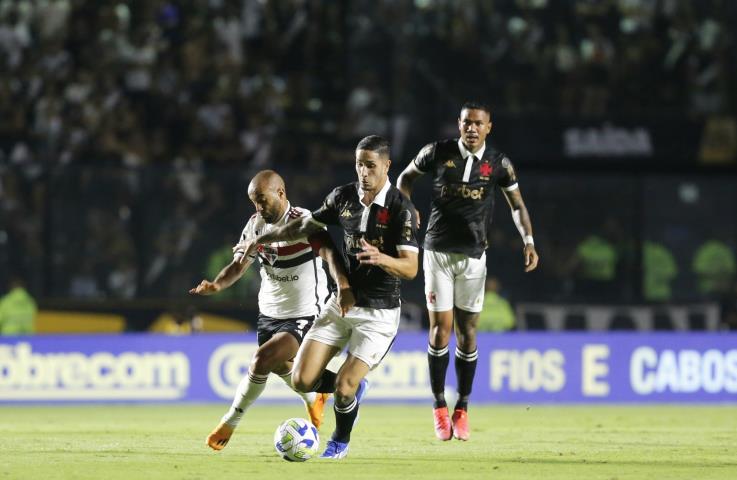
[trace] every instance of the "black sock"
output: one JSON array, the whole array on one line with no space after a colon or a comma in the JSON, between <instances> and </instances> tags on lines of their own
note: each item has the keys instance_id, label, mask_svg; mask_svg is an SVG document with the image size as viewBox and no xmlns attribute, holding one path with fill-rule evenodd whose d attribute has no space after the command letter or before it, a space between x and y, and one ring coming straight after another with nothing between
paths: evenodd
<instances>
[{"instance_id":1,"label":"black sock","mask_svg":"<svg viewBox=\"0 0 737 480\"><path fill-rule=\"evenodd\" d=\"M347 405L339 405L336 400L334 404L334 409L336 421L336 428L332 435L332 440L347 443L349 442L352 429L358 413L359 407L357 399L355 398Z\"/></svg>"},{"instance_id":2,"label":"black sock","mask_svg":"<svg viewBox=\"0 0 737 480\"><path fill-rule=\"evenodd\" d=\"M472 352L466 353L456 348L455 353L455 367L458 386L458 390L459 404L463 404L462 409L467 410L467 399L471 392L478 358L478 350L476 349Z\"/></svg>"},{"instance_id":3,"label":"black sock","mask_svg":"<svg viewBox=\"0 0 737 480\"><path fill-rule=\"evenodd\" d=\"M333 393L335 390L335 385L337 374L331 371L326 369L311 390L311 391L319 393Z\"/></svg>"},{"instance_id":4,"label":"black sock","mask_svg":"<svg viewBox=\"0 0 737 480\"><path fill-rule=\"evenodd\" d=\"M441 408L447 406L444 397L446 374L449 362L449 350L447 345L439 348L434 347L428 343L428 360L431 389L435 399L434 404L434 408Z\"/></svg>"},{"instance_id":5,"label":"black sock","mask_svg":"<svg viewBox=\"0 0 737 480\"><path fill-rule=\"evenodd\" d=\"M468 410L468 401L459 399L456 403L455 407L455 411L456 410L460 409L466 411Z\"/></svg>"}]
</instances>

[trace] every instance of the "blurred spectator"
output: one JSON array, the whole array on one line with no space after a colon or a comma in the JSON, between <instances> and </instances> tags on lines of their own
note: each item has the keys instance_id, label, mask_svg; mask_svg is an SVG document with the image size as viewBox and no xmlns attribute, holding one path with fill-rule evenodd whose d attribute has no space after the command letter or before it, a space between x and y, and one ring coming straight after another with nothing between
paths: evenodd
<instances>
[{"instance_id":1,"label":"blurred spectator","mask_svg":"<svg viewBox=\"0 0 737 480\"><path fill-rule=\"evenodd\" d=\"M728 246L719 240L708 240L699 247L693 256L692 269L697 277L699 294L706 299L717 299L728 292L737 271L737 262L734 254Z\"/></svg>"},{"instance_id":2,"label":"blurred spectator","mask_svg":"<svg viewBox=\"0 0 737 480\"><path fill-rule=\"evenodd\" d=\"M510 330L514 329L516 322L515 314L510 304L504 297L500 295L501 285L497 278L493 277L489 277L486 282L485 294L483 308L479 316L477 331L482 332L497 332Z\"/></svg>"},{"instance_id":3,"label":"blurred spectator","mask_svg":"<svg viewBox=\"0 0 737 480\"><path fill-rule=\"evenodd\" d=\"M0 298L0 335L26 335L34 333L34 324L37 311L36 303L25 288L24 282L19 277L12 277L9 286L9 291L4 296Z\"/></svg>"},{"instance_id":4,"label":"blurred spectator","mask_svg":"<svg viewBox=\"0 0 737 480\"><path fill-rule=\"evenodd\" d=\"M569 267L572 271L575 278L575 291L578 298L583 301L602 301L611 290L616 279L617 265L619 255L614 245L602 236L598 234L591 234L586 237L577 245L574 256Z\"/></svg>"},{"instance_id":5,"label":"blurred spectator","mask_svg":"<svg viewBox=\"0 0 737 480\"><path fill-rule=\"evenodd\" d=\"M678 267L672 253L662 244L650 241L645 241L643 246L642 255L642 264L643 276L642 280L643 296L644 300L651 302L666 302L670 301L672 296L671 283L678 274Z\"/></svg>"}]
</instances>

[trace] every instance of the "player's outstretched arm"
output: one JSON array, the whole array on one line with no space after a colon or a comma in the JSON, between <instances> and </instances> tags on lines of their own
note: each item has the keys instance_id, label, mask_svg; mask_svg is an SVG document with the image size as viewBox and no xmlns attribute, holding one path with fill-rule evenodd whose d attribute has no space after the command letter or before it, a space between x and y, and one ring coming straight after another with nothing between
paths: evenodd
<instances>
[{"instance_id":1,"label":"player's outstretched arm","mask_svg":"<svg viewBox=\"0 0 737 480\"><path fill-rule=\"evenodd\" d=\"M303 238L307 238L323 229L320 225L312 221L310 216L306 216L297 218L280 227L276 228L270 232L254 237L248 238L235 246L244 252L240 260L241 262L245 262L248 258L254 254L259 245L273 243L283 241L291 241Z\"/></svg>"},{"instance_id":2,"label":"player's outstretched arm","mask_svg":"<svg viewBox=\"0 0 737 480\"><path fill-rule=\"evenodd\" d=\"M418 268L418 253L410 250L398 250L398 257L393 257L380 252L378 248L368 243L366 240L362 239L362 252L357 253L357 257L362 265L374 265L379 267L391 275L404 280L409 280L414 279L417 274Z\"/></svg>"},{"instance_id":3,"label":"player's outstretched arm","mask_svg":"<svg viewBox=\"0 0 737 480\"><path fill-rule=\"evenodd\" d=\"M355 305L355 297L351 289L345 269L342 262L339 257L338 252L328 232L324 230L321 230L308 238L313 248L327 264L331 276L336 283L337 289L338 302L343 316Z\"/></svg>"},{"instance_id":4,"label":"player's outstretched arm","mask_svg":"<svg viewBox=\"0 0 737 480\"><path fill-rule=\"evenodd\" d=\"M529 272L533 270L538 266L539 258L534 246L532 228L529 213L524 202L519 187L514 190L510 191L504 191L505 197L510 207L513 220L524 242L524 250L525 272Z\"/></svg>"},{"instance_id":5,"label":"player's outstretched arm","mask_svg":"<svg viewBox=\"0 0 737 480\"><path fill-rule=\"evenodd\" d=\"M235 259L218 274L214 280L210 281L204 279L195 287L189 290L189 294L206 295L211 295L229 287L241 277L253 261L252 258L241 264L239 259Z\"/></svg>"}]
</instances>

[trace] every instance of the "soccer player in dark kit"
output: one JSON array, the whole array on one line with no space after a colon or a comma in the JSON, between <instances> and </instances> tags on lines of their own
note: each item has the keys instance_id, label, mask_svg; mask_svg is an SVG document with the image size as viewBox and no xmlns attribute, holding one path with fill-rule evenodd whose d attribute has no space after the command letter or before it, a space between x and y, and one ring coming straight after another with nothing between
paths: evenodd
<instances>
[{"instance_id":1,"label":"soccer player in dark kit","mask_svg":"<svg viewBox=\"0 0 737 480\"><path fill-rule=\"evenodd\" d=\"M355 153L355 165L358 181L335 188L326 198L319 209L288 224L243 242L241 247L247 256L254 252L258 244L292 240L319 232L327 225L337 225L343 229L343 260L351 292L342 292L342 298L355 297L355 305L343 313L335 301L327 306L307 334L295 360L293 378L295 387L302 391L334 392L336 427L323 453L322 458L341 459L347 455L353 427L367 385L366 374L380 363L393 344L400 320L400 280L414 279L418 269L418 247L416 239L416 222L414 205L389 181L389 143L380 136L371 135L358 142ZM345 347L348 354L337 375L325 369L330 360Z\"/></svg>"},{"instance_id":2,"label":"soccer player in dark kit","mask_svg":"<svg viewBox=\"0 0 737 480\"><path fill-rule=\"evenodd\" d=\"M443 140L426 145L408 165L398 179L398 188L410 198L415 179L429 172L433 182L431 211L424 242L423 264L426 300L430 323L428 358L431 386L434 398L434 423L436 436L442 440L459 439L468 441L469 433L467 408L478 358L476 328L484 297L487 239L497 186L502 190L510 207L513 219L523 239L524 269L528 272L536 268L538 261L533 239L530 218L521 195L514 166L505 154L486 144L486 138L492 127L490 107L476 102L467 102L462 106L458 124L460 138ZM444 394L446 373L449 362L448 344L453 327L456 335L455 366L457 378L458 399L451 419Z\"/></svg>"}]
</instances>

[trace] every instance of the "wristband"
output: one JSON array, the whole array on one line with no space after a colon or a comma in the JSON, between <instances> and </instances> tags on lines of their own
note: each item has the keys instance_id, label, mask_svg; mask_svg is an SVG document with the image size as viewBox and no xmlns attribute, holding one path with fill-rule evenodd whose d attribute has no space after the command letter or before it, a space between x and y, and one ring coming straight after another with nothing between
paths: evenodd
<instances>
[{"instance_id":1,"label":"wristband","mask_svg":"<svg viewBox=\"0 0 737 480\"><path fill-rule=\"evenodd\" d=\"M534 246L534 240L532 235L528 235L524 236L524 242L525 246L530 245Z\"/></svg>"}]
</instances>

